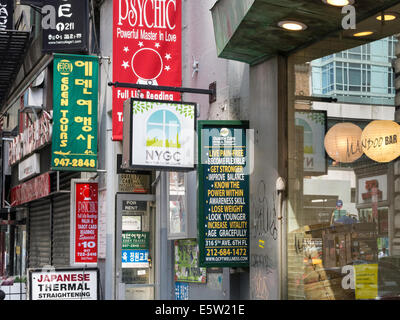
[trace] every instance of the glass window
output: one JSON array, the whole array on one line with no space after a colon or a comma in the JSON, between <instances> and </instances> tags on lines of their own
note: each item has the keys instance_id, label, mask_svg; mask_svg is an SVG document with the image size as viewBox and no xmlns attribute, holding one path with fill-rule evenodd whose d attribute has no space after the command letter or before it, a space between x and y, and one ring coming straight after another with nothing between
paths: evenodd
<instances>
[{"instance_id":1,"label":"glass window","mask_svg":"<svg viewBox=\"0 0 400 320\"><path fill-rule=\"evenodd\" d=\"M325 94L347 97L351 97L352 101L331 103L311 101L307 113L326 112L327 127L322 140L317 130L317 124L305 117L300 121L295 117L300 111L300 105L292 107L294 121L289 120L289 180L287 237L288 241L287 262L288 288L288 299L327 300L359 300L400 298L400 251L397 244L400 240L398 233L400 210L400 150L397 146L399 125L395 121L395 109L393 100L395 92L394 73L391 63L384 62L393 60L396 40L391 37L373 43L334 54L322 65L322 89ZM306 140L319 144L326 152L327 170L305 171L304 159L313 155L304 147ZM367 99L379 99L388 103L381 105L366 103ZM386 120L385 125L381 128L375 120ZM382 141L370 150L375 141ZM365 140L360 139L363 132Z\"/></svg>"}]
</instances>

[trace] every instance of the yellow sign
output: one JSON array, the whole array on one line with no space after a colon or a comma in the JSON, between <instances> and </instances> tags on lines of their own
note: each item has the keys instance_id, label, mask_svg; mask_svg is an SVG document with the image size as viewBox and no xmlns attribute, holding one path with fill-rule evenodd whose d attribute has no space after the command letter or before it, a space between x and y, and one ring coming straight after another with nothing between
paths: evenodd
<instances>
[{"instance_id":1,"label":"yellow sign","mask_svg":"<svg viewBox=\"0 0 400 320\"><path fill-rule=\"evenodd\" d=\"M357 300L364 299L376 299L378 292L378 264L362 264L360 265L354 265L355 277L355 294Z\"/></svg>"}]
</instances>

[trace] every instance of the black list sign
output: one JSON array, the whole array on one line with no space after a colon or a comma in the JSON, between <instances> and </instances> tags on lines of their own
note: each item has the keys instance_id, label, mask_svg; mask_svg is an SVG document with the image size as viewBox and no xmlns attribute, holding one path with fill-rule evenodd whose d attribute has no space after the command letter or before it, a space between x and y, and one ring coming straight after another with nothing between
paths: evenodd
<instances>
[{"instance_id":1,"label":"black list sign","mask_svg":"<svg viewBox=\"0 0 400 320\"><path fill-rule=\"evenodd\" d=\"M247 136L248 122L238 121L199 121L199 163L198 167L199 183L199 233L200 267L230 267L247 266L249 261L249 166L247 144Z\"/></svg>"},{"instance_id":2,"label":"black list sign","mask_svg":"<svg viewBox=\"0 0 400 320\"><path fill-rule=\"evenodd\" d=\"M89 18L88 0L54 0L49 3L43 4L42 9L42 22L43 36L42 51L46 53L52 52L75 53L86 53L88 50L88 40Z\"/></svg>"}]
</instances>

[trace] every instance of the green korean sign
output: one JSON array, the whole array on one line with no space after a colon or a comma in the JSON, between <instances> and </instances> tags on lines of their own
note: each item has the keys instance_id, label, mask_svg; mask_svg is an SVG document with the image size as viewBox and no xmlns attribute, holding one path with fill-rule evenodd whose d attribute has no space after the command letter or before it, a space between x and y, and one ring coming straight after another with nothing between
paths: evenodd
<instances>
[{"instance_id":1,"label":"green korean sign","mask_svg":"<svg viewBox=\"0 0 400 320\"><path fill-rule=\"evenodd\" d=\"M122 234L122 249L125 250L145 249L149 249L149 232L142 232L124 231Z\"/></svg>"},{"instance_id":2,"label":"green korean sign","mask_svg":"<svg viewBox=\"0 0 400 320\"><path fill-rule=\"evenodd\" d=\"M53 124L52 147L52 170L93 171L97 171L97 140L98 106L98 57L85 55L54 54L54 60L53 83Z\"/></svg>"}]
</instances>

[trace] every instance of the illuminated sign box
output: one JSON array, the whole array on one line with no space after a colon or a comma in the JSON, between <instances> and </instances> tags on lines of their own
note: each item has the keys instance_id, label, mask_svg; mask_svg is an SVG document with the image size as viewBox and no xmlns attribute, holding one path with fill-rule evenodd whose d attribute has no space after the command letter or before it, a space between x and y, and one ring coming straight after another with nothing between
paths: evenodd
<instances>
[{"instance_id":1,"label":"illuminated sign box","mask_svg":"<svg viewBox=\"0 0 400 320\"><path fill-rule=\"evenodd\" d=\"M123 155L122 168L152 169L161 170L193 170L195 159L195 131L196 105L193 103L171 101L153 100L145 100L132 98L124 101L124 126Z\"/></svg>"}]
</instances>

